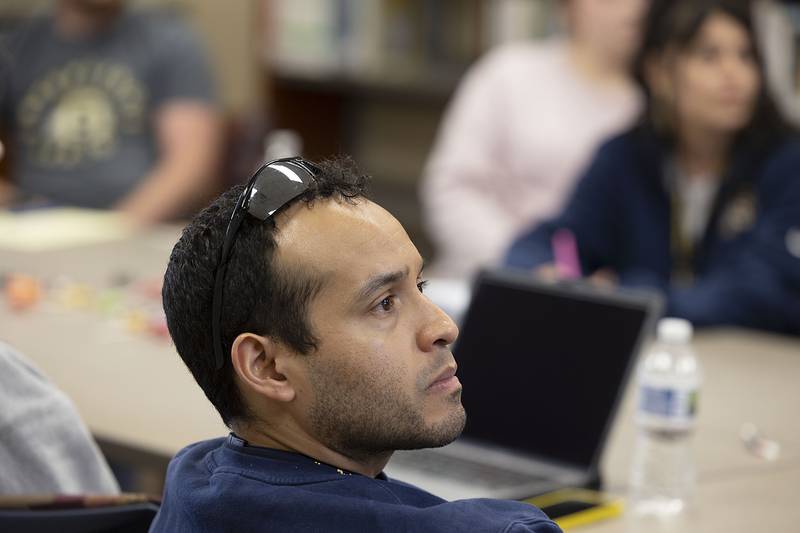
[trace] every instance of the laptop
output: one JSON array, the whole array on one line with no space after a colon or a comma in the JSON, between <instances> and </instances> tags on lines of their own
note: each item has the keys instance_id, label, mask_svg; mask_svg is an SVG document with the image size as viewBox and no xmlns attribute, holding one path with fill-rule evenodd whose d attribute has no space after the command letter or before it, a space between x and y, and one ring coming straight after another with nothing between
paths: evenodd
<instances>
[{"instance_id":1,"label":"laptop","mask_svg":"<svg viewBox=\"0 0 800 533\"><path fill-rule=\"evenodd\" d=\"M463 385L462 402L468 415L464 433L454 442L442 448L395 452L385 470L387 476L416 485L447 500L482 497L521 499L564 487L599 487L599 461L642 342L648 336L661 309L661 299L654 293L592 287L582 282L549 283L536 280L528 272L509 270L484 270L478 275L454 351L460 380Z\"/></svg>"}]
</instances>

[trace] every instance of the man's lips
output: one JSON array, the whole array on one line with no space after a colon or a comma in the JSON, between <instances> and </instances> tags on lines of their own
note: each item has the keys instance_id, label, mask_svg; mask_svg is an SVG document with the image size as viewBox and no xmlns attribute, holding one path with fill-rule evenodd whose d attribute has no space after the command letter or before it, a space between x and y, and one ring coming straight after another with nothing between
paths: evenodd
<instances>
[{"instance_id":1,"label":"man's lips","mask_svg":"<svg viewBox=\"0 0 800 533\"><path fill-rule=\"evenodd\" d=\"M458 366L454 365L446 367L442 372L440 372L437 376L431 383L428 387L428 389L443 386L447 386L453 381L459 381L455 377L457 367Z\"/></svg>"}]
</instances>

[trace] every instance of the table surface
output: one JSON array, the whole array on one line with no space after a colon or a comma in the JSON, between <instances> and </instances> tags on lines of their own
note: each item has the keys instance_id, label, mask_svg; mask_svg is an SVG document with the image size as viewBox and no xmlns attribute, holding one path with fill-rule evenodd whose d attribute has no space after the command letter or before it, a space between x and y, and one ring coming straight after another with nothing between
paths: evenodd
<instances>
[{"instance_id":1,"label":"table surface","mask_svg":"<svg viewBox=\"0 0 800 533\"><path fill-rule=\"evenodd\" d=\"M623 517L582 527L584 532L693 531L712 532L765 531L800 531L800 506L793 501L800 492L800 385L800 340L741 330L712 330L697 334L695 346L705 372L694 444L699 481L693 508L680 519L662 523L646 523L626 513ZM228 432L168 341L129 333L94 314L45 304L26 312L13 312L5 305L0 305L0 338L22 351L71 397L96 436L149 452L171 455L188 443ZM59 275L100 287L110 285L112 276L157 277L163 273L171 248L178 236L178 228L165 227L122 242L35 253L0 250L0 273L21 272L51 279ZM633 389L628 388L601 465L608 491L624 495L634 442ZM754 423L762 434L781 443L779 459L768 462L749 453L738 436L743 423Z\"/></svg>"},{"instance_id":2,"label":"table surface","mask_svg":"<svg viewBox=\"0 0 800 533\"><path fill-rule=\"evenodd\" d=\"M800 530L800 506L791 503L800 493L800 426L797 413L800 409L800 340L753 332L734 330L718 330L699 333L694 346L705 371L699 404L698 425L693 444L699 483L693 507L684 519L657 523L642 521L628 513L620 519L595 524L579 529L588 533L671 531L733 532L755 531L794 532ZM632 423L635 394L630 385L617 418L602 465L607 490L624 496L636 432ZM782 449L778 460L768 461L755 456L747 450L738 434L744 423L756 424L762 435L779 443Z\"/></svg>"},{"instance_id":3,"label":"table surface","mask_svg":"<svg viewBox=\"0 0 800 533\"><path fill-rule=\"evenodd\" d=\"M29 357L61 388L72 398L91 430L100 438L122 443L145 451L170 456L188 443L225 434L227 430L169 341L144 335L135 335L90 311L72 310L45 301L41 306L28 312L12 313L6 305L0 305L0 337ZM59 276L94 287L109 287L114 277L125 276L140 280L163 275L171 249L179 235L179 228L165 227L130 240L65 250L29 253L0 250L0 271L30 274L49 282Z\"/></svg>"}]
</instances>

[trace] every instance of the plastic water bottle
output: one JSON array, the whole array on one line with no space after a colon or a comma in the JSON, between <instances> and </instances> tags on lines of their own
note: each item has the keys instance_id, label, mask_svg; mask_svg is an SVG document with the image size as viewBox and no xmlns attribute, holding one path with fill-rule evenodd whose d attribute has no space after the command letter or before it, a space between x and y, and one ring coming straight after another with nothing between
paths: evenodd
<instances>
[{"instance_id":1,"label":"plastic water bottle","mask_svg":"<svg viewBox=\"0 0 800 533\"><path fill-rule=\"evenodd\" d=\"M663 318L658 325L657 339L638 368L638 405L636 413L636 422L638 433L631 472L629 502L632 511L637 514L662 516L677 515L684 510L691 499L695 482L695 472L691 446L691 439L695 424L699 390L702 380L702 372L691 345L692 327L687 320L673 318Z\"/></svg>"}]
</instances>

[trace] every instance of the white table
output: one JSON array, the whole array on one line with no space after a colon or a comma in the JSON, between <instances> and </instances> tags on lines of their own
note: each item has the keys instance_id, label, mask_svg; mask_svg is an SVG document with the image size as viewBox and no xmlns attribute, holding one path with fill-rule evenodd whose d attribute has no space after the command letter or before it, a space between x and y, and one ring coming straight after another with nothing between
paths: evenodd
<instances>
[{"instance_id":1,"label":"white table","mask_svg":"<svg viewBox=\"0 0 800 533\"><path fill-rule=\"evenodd\" d=\"M61 388L72 398L93 433L100 438L152 453L170 456L187 443L227 433L227 430L169 341L133 334L90 311L72 310L48 302L31 311L19 313L11 312L6 305L0 305L0 338L14 346L31 359ZM122 274L139 279L163 275L171 249L179 234L179 228L166 227L128 241L104 244L68 250L31 253L0 251L0 270L22 272L51 280L61 275L97 287L109 286L112 276Z\"/></svg>"},{"instance_id":2,"label":"white table","mask_svg":"<svg viewBox=\"0 0 800 533\"><path fill-rule=\"evenodd\" d=\"M656 531L747 532L757 531L800 532L800 424L800 340L734 330L701 332L695 345L705 371L695 443L699 480L695 509L678 522L641 524L629 516L581 528L588 533ZM93 432L104 439L167 457L188 443L224 434L227 430L169 343L126 333L89 313L44 307L29 313L15 314L0 305L0 336L34 360L74 401ZM179 230L167 227L133 240L56 252L16 253L0 250L0 271L16 270L47 277L64 274L102 287L116 271L139 277L162 274ZM608 490L624 495L634 438L633 417L633 393L629 390L618 416L602 466ZM779 460L769 463L748 453L737 435L744 422L755 423L765 435L779 441L783 449Z\"/></svg>"},{"instance_id":3,"label":"white table","mask_svg":"<svg viewBox=\"0 0 800 533\"><path fill-rule=\"evenodd\" d=\"M733 330L704 331L696 337L696 349L704 369L705 379L701 393L697 430L694 439L698 484L694 507L683 520L674 520L660 524L638 520L626 513L622 519L596 524L579 529L588 533L669 531L734 532L766 531L786 533L800 531L800 506L796 501L800 493L800 364L800 340L758 333ZM635 438L635 431L632 423L635 396L633 387L629 387L601 466L609 491L624 495ZM764 436L777 440L781 446L780 458L772 463L756 457L747 450L738 436L742 423L756 424Z\"/></svg>"}]
</instances>

